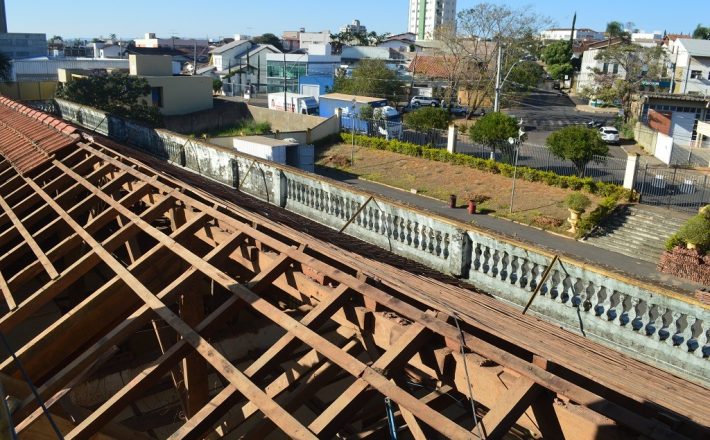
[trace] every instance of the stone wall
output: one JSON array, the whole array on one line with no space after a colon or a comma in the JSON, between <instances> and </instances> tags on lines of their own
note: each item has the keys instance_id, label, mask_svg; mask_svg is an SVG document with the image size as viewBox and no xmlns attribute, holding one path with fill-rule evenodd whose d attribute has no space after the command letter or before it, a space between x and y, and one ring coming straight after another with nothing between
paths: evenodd
<instances>
[{"instance_id":1,"label":"stone wall","mask_svg":"<svg viewBox=\"0 0 710 440\"><path fill-rule=\"evenodd\" d=\"M130 144L152 154L317 222L381 247L399 255L463 279L501 300L521 307L525 305L538 284L543 283L528 312L662 369L710 387L710 342L710 307L692 298L631 279L564 257L551 269L549 277L543 282L540 278L554 256L545 251L445 218L354 189L348 185L286 166L282 166L164 130L155 130L126 121L122 124L100 112L60 100L59 105L65 118Z\"/></svg>"},{"instance_id":2,"label":"stone wall","mask_svg":"<svg viewBox=\"0 0 710 440\"><path fill-rule=\"evenodd\" d=\"M661 256L658 266L658 270L664 273L683 278L706 286L710 286L710 255L701 255L696 249L688 249L678 246L671 251L664 252Z\"/></svg>"}]
</instances>

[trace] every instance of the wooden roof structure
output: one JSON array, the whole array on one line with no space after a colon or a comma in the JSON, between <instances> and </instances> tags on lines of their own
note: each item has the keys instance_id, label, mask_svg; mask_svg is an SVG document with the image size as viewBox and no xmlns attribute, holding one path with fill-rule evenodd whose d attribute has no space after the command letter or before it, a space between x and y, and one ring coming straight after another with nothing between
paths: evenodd
<instances>
[{"instance_id":1,"label":"wooden roof structure","mask_svg":"<svg viewBox=\"0 0 710 440\"><path fill-rule=\"evenodd\" d=\"M482 294L413 274L344 250L219 197L201 189L169 176L159 163L110 142L70 138L74 141L29 169L16 166L0 152L0 287L5 301L0 306L0 333L10 352L0 358L0 379L11 404L6 418L23 439L58 438L76 439L323 438L417 438L575 438L699 438L709 433L710 393L705 389L531 317ZM26 125L43 123L24 114Z\"/></svg>"}]
</instances>

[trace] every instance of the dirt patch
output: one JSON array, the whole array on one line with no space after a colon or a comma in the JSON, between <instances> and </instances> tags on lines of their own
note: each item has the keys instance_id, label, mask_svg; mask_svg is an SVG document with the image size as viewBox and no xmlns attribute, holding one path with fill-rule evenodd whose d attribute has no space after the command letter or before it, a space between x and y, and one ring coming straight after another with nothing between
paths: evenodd
<instances>
[{"instance_id":1,"label":"dirt patch","mask_svg":"<svg viewBox=\"0 0 710 440\"><path fill-rule=\"evenodd\" d=\"M450 194L456 194L458 206L464 206L470 198L478 196L490 198L477 206L480 211L562 233L567 233L565 221L568 216L568 211L564 204L564 200L572 191L535 182L516 180L512 215L510 210L512 179L504 176L484 172L467 167L417 158L395 153L355 146L355 167L350 167L351 144L339 144L322 151L317 164L324 166L339 169L367 179L406 190L416 189L418 193L448 202ZM592 202L588 212L592 211L602 199L598 197L588 195Z\"/></svg>"}]
</instances>

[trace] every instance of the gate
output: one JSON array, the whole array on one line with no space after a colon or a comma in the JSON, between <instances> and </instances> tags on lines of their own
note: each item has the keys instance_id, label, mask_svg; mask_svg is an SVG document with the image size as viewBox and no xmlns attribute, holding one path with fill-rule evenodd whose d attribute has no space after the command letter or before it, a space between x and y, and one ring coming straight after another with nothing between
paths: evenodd
<instances>
[{"instance_id":1,"label":"gate","mask_svg":"<svg viewBox=\"0 0 710 440\"><path fill-rule=\"evenodd\" d=\"M639 169L634 189L640 194L640 203L659 206L664 206L670 209L689 212L697 212L700 207L710 203L710 180L708 176L693 171L676 168L652 167L647 164L644 168Z\"/></svg>"}]
</instances>

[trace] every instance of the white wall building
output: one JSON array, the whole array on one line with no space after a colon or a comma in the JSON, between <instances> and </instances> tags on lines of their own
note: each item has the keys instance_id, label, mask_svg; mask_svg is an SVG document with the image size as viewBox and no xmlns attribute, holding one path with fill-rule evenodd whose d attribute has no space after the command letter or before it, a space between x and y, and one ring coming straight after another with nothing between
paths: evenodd
<instances>
[{"instance_id":1,"label":"white wall building","mask_svg":"<svg viewBox=\"0 0 710 440\"><path fill-rule=\"evenodd\" d=\"M673 88L673 93L686 94L694 94L706 96L710 96L710 40L688 39L676 39L669 47L671 63L675 65L673 76L674 87Z\"/></svg>"},{"instance_id":2,"label":"white wall building","mask_svg":"<svg viewBox=\"0 0 710 440\"><path fill-rule=\"evenodd\" d=\"M185 47L188 48L192 48L195 46L200 47L204 47L208 46L208 41L205 39L184 39L179 37L161 38L157 38L155 33L146 33L143 39L134 39L135 46L141 48L156 48L160 47L179 48Z\"/></svg>"},{"instance_id":3,"label":"white wall building","mask_svg":"<svg viewBox=\"0 0 710 440\"><path fill-rule=\"evenodd\" d=\"M578 92L593 88L594 84L595 70L609 75L613 75L622 79L626 77L626 71L621 65L613 63L607 63L596 58L600 51L606 49L609 44L608 40L590 44L587 49L583 54L580 71L577 77L577 83L576 88ZM621 44L622 40L620 39L613 39L611 45Z\"/></svg>"},{"instance_id":4,"label":"white wall building","mask_svg":"<svg viewBox=\"0 0 710 440\"><path fill-rule=\"evenodd\" d=\"M553 28L543 31L541 34L541 39L549 41L557 41L561 40L566 41L570 40L572 33L572 28ZM600 41L605 39L604 32L600 32L587 28L574 29L574 41Z\"/></svg>"},{"instance_id":5,"label":"white wall building","mask_svg":"<svg viewBox=\"0 0 710 440\"><path fill-rule=\"evenodd\" d=\"M307 50L316 45L324 45L330 43L330 30L326 30L319 32L299 32L299 48Z\"/></svg>"},{"instance_id":6,"label":"white wall building","mask_svg":"<svg viewBox=\"0 0 710 440\"><path fill-rule=\"evenodd\" d=\"M638 45L645 47L655 47L661 45L663 38L662 33L658 32L635 32L631 34L631 42Z\"/></svg>"},{"instance_id":7,"label":"white wall building","mask_svg":"<svg viewBox=\"0 0 710 440\"><path fill-rule=\"evenodd\" d=\"M408 31L415 34L417 40L429 40L434 39L436 29L445 24L456 26L456 0L410 0L408 13L409 17L408 22Z\"/></svg>"}]
</instances>

